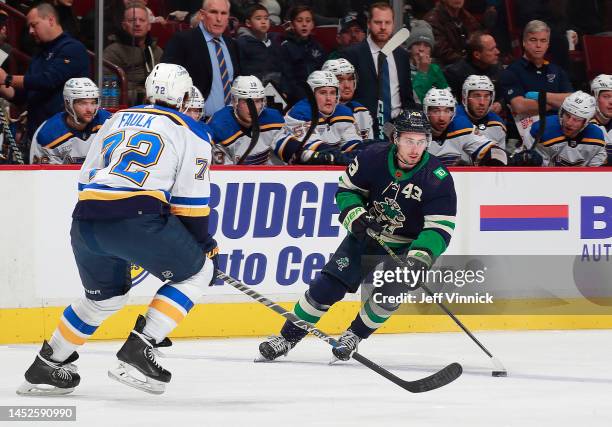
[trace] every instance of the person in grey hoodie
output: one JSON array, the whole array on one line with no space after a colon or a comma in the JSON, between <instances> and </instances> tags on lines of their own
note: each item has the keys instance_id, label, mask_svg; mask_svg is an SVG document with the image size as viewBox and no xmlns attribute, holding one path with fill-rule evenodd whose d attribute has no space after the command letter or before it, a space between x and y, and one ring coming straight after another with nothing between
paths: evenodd
<instances>
[{"instance_id":1,"label":"person in grey hoodie","mask_svg":"<svg viewBox=\"0 0 612 427\"><path fill-rule=\"evenodd\" d=\"M246 27L239 28L237 40L239 56L243 75L253 75L257 77L265 84L270 81L280 86L281 72L280 49L280 44L277 39L268 36L268 32L270 25L269 14L267 10L264 6L257 4L248 9L246 16L245 23Z\"/></svg>"}]
</instances>

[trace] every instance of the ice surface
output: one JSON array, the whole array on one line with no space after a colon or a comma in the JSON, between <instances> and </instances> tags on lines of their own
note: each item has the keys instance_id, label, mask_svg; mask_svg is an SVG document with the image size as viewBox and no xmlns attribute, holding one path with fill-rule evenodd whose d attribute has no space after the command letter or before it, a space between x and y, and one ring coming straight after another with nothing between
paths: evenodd
<instances>
[{"instance_id":1,"label":"ice surface","mask_svg":"<svg viewBox=\"0 0 612 427\"><path fill-rule=\"evenodd\" d=\"M121 342L92 342L85 345L77 362L83 380L72 395L48 398L16 396L15 390L23 380L23 373L34 357L39 345L0 345L0 361L4 371L0 385L0 405L77 405L77 422L64 425L129 426L308 426L318 425L337 426L495 426L612 426L612 373L610 368L612 351L612 330L596 331L549 331L476 333L478 337L507 368L510 377L496 378L490 376L492 365L487 356L463 333L375 335L360 345L359 352L405 379L413 380L430 374L453 361L461 362L465 373L456 381L438 390L420 394L405 391L354 361L329 366L330 346L314 338L305 339L288 356L275 363L252 363L261 339L222 339L176 340L173 347L163 350L166 356L159 361L173 373L172 381L162 396L150 395L112 381L107 376L107 369L115 364L115 354Z\"/></svg>"}]
</instances>

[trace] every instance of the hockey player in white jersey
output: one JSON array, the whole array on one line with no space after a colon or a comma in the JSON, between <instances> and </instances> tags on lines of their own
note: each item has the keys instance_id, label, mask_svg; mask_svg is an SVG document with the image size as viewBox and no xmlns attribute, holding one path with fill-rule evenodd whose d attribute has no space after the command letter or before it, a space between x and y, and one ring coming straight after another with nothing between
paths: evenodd
<instances>
[{"instance_id":1,"label":"hockey player in white jersey","mask_svg":"<svg viewBox=\"0 0 612 427\"><path fill-rule=\"evenodd\" d=\"M349 154L361 144L362 138L357 134L355 120L349 107L339 103L339 81L331 71L314 71L308 76L307 83L312 91L318 112L318 117L314 118L316 122L312 133L309 132L313 119L313 106L308 99L303 99L298 102L289 110L285 116L286 125L292 134L301 140L288 139L281 143L277 143L275 151L279 157L288 163L327 164L349 164L355 153Z\"/></svg>"},{"instance_id":2,"label":"hockey player in white jersey","mask_svg":"<svg viewBox=\"0 0 612 427\"><path fill-rule=\"evenodd\" d=\"M112 115L107 111L99 108L99 90L93 81L88 78L71 78L64 85L63 94L65 111L56 114L44 122L36 131L33 137L30 150L30 164L79 164L83 163L90 147L93 138L104 123Z\"/></svg>"},{"instance_id":3,"label":"hockey player in white jersey","mask_svg":"<svg viewBox=\"0 0 612 427\"><path fill-rule=\"evenodd\" d=\"M429 146L428 151L437 157L446 166L450 166L462 164L473 164L479 166L500 166L507 165L507 153L498 146L495 141L483 135L474 133L474 126L467 116L456 114L456 101L449 89L438 89L432 88L427 93L424 99L424 110L428 117L432 127L433 140Z\"/></svg>"},{"instance_id":4,"label":"hockey player in white jersey","mask_svg":"<svg viewBox=\"0 0 612 427\"><path fill-rule=\"evenodd\" d=\"M18 390L19 394L38 395L71 393L81 380L73 363L78 357L76 350L93 334L103 321L123 307L131 286L130 263L140 265L160 280L167 281L156 293L144 316L139 315L134 328L117 354L119 366L108 371L111 378L138 389L155 394L163 393L172 375L156 361L154 348L165 341L168 334L182 321L213 279L217 250L216 243L208 231L209 198L210 194L209 169L211 158L211 142L191 118L179 112L192 84L189 74L182 66L161 63L156 65L146 80L145 87L151 105L138 106L119 111L106 123L95 138L79 176L79 200L74 210L71 231L71 244L85 294L66 308L49 342L45 341L39 354L25 374L26 381Z\"/></svg>"},{"instance_id":5,"label":"hockey player in white jersey","mask_svg":"<svg viewBox=\"0 0 612 427\"><path fill-rule=\"evenodd\" d=\"M506 127L502 118L491 110L495 97L495 89L493 84L489 77L482 75L470 75L465 80L462 87L462 105L457 107L457 116L466 115L475 127L474 134L481 134L494 141L500 148L505 149L507 132Z\"/></svg>"},{"instance_id":6,"label":"hockey player in white jersey","mask_svg":"<svg viewBox=\"0 0 612 427\"><path fill-rule=\"evenodd\" d=\"M285 127L285 120L278 110L266 107L265 89L261 81L256 76L239 76L234 81L231 89L232 101L231 106L227 106L215 113L208 122L214 142L213 153L216 164L228 164L273 165L286 163L274 154L274 147L278 144L282 144L291 139L296 143L298 142ZM248 104L252 100L255 109L256 117L251 117Z\"/></svg>"},{"instance_id":7,"label":"hockey player in white jersey","mask_svg":"<svg viewBox=\"0 0 612 427\"><path fill-rule=\"evenodd\" d=\"M600 74L591 82L591 91L596 100L597 104L595 116L591 122L600 127L604 134L606 142L606 149L608 157L608 165L612 164L612 75L606 74Z\"/></svg>"},{"instance_id":8,"label":"hockey player in white jersey","mask_svg":"<svg viewBox=\"0 0 612 427\"><path fill-rule=\"evenodd\" d=\"M603 131L597 125L588 122L594 117L596 110L596 100L590 95L581 91L577 91L566 97L559 110L558 116L547 116L545 127L540 143L534 145L541 123L539 121L533 124L525 136L524 145L527 150L532 149L542 157L542 166L601 166L606 164L607 156Z\"/></svg>"},{"instance_id":9,"label":"hockey player in white jersey","mask_svg":"<svg viewBox=\"0 0 612 427\"><path fill-rule=\"evenodd\" d=\"M357 130L363 140L367 140L374 139L373 120L371 115L368 109L358 102L353 100L353 98L358 82L358 78L354 66L347 60L343 58L327 60L322 67L322 71L331 71L337 78L339 82L340 102L350 108L355 119Z\"/></svg>"}]
</instances>

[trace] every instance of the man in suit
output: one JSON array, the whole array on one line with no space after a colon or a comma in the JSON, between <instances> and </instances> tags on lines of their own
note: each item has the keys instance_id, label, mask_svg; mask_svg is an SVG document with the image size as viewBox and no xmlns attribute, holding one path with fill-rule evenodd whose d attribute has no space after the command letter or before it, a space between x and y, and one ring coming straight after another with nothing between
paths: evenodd
<instances>
[{"instance_id":1,"label":"man in suit","mask_svg":"<svg viewBox=\"0 0 612 427\"><path fill-rule=\"evenodd\" d=\"M397 48L383 62L381 77L383 83L379 95L378 76L378 57L381 50L393 35L393 10L388 3L381 2L370 5L368 25L369 35L362 43L348 47L341 55L354 66L359 79L355 93L354 99L368 108L373 117L378 117L378 104L379 96L382 102L385 122L398 116L402 109L414 106L410 67L410 59L408 53L401 48ZM375 120L375 136L380 137L378 120Z\"/></svg>"},{"instance_id":2,"label":"man in suit","mask_svg":"<svg viewBox=\"0 0 612 427\"><path fill-rule=\"evenodd\" d=\"M167 63L172 63L184 66L193 78L193 83L200 91L206 100L205 107L205 113L208 118L230 103L230 92L233 79L240 74L237 45L231 38L222 36L228 25L230 4L229 0L204 0L200 11L201 21L197 27L181 32L176 33L167 43L161 61Z\"/></svg>"}]
</instances>

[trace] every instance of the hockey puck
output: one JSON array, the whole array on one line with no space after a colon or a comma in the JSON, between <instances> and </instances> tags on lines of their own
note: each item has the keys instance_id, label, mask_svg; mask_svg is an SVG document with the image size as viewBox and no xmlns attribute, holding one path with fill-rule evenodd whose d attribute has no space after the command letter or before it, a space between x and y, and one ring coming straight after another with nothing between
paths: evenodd
<instances>
[{"instance_id":1,"label":"hockey puck","mask_svg":"<svg viewBox=\"0 0 612 427\"><path fill-rule=\"evenodd\" d=\"M492 371L491 375L494 377L507 377L507 371L503 370L505 371Z\"/></svg>"}]
</instances>

